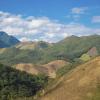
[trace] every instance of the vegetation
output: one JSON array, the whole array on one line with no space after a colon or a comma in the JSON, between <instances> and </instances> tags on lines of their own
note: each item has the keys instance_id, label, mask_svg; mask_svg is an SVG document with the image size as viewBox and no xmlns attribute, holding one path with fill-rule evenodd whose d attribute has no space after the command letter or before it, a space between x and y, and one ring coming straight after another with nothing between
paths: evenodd
<instances>
[{"instance_id":1,"label":"vegetation","mask_svg":"<svg viewBox=\"0 0 100 100\"><path fill-rule=\"evenodd\" d=\"M100 54L100 36L98 35L94 35L92 36L88 36L78 37L74 36L68 37L65 39L57 43L53 44L51 45L53 46L51 46L44 42L39 42L36 47L35 49L31 50L20 50L19 48L13 47L7 49L3 52L0 55L0 62L9 65L7 64L11 65L16 64L21 62L23 63L27 63L42 64L47 63L54 60L58 60L59 59L68 61L69 60L70 62L74 61L75 58L79 58L82 54L87 53L87 51L93 47L96 47L99 54Z\"/></svg>"},{"instance_id":2,"label":"vegetation","mask_svg":"<svg viewBox=\"0 0 100 100\"><path fill-rule=\"evenodd\" d=\"M83 61L88 61L92 58L87 54L84 54L79 58Z\"/></svg>"},{"instance_id":3,"label":"vegetation","mask_svg":"<svg viewBox=\"0 0 100 100\"><path fill-rule=\"evenodd\" d=\"M44 87L47 83L48 82L48 78L47 77L43 75L33 76L28 74L24 72L21 72L9 67L5 66L1 64L0 65L0 100L12 100L18 98L29 97L33 96L39 91L44 88Z\"/></svg>"},{"instance_id":4,"label":"vegetation","mask_svg":"<svg viewBox=\"0 0 100 100\"><path fill-rule=\"evenodd\" d=\"M21 49L14 46L6 49L0 53L0 62L6 65L10 65L8 66L3 66L5 65L0 64L0 100L13 100L13 99L17 100L21 100L25 98L31 98L28 100L33 100L33 96L37 94L40 90L45 89L47 93L51 92L52 95L54 95L52 92L53 90L56 91L55 94L56 96L56 92L59 91L65 91L67 97L67 91L68 91L68 95L70 92L70 97L68 96L69 98L73 97L75 91L71 90L73 88L76 92L76 88L78 89L77 92L78 93L74 95L77 96L78 96L79 92L83 97L84 92L85 93L87 92L83 90L82 92L78 91L79 90L84 89L82 88L80 89L79 83L84 86L84 81L81 80L83 76L83 80L84 80L84 76L83 75L86 75L86 81L88 81L88 80L87 76L91 78L91 77L95 80L95 76L91 76L91 75L95 75L94 74L90 74L87 72L94 71L90 73L95 73L96 76L96 74L94 68L94 66L97 67L98 72L98 65L96 66L97 63L92 62L92 65L91 63L86 65L87 66L83 65L83 68L77 69L77 68L75 69L79 72L73 71L68 75L72 74L71 75L68 79L66 72L67 73L71 70L78 65L90 60L92 58L86 53L93 47L95 47L96 48L99 55L100 55L100 36L99 35L95 35L91 36L86 36L80 37L74 36L68 37L65 39L57 43L55 43L51 45L42 41L38 42L35 47L34 49ZM36 76L31 75L24 72L21 72L10 67L9 66L21 63L27 63L40 64L44 64L55 60L64 60L68 62L71 62L71 64L64 66L66 67L60 68L57 72L57 78L48 80L48 77L44 75L40 75ZM99 86L95 92L95 95L91 96L93 97L88 100L99 100L100 98L100 88ZM88 86L84 88L88 90ZM61 93L58 93L60 97L61 97ZM86 74L83 73L87 70ZM0 41L0 42L2 46L2 41ZM94 82L91 82L95 85L94 80ZM59 86L60 88L62 90L59 90ZM64 98L64 96L66 95L62 94ZM47 84L48 82L48 86L46 86ZM67 90L66 92L65 89L67 89ZM67 82L67 85L64 84L66 84ZM58 89L57 91L55 90ZM89 71L88 69L89 67ZM63 80L64 78L64 82ZM64 89L63 87L64 85Z\"/></svg>"},{"instance_id":5,"label":"vegetation","mask_svg":"<svg viewBox=\"0 0 100 100\"><path fill-rule=\"evenodd\" d=\"M58 69L57 73L57 77L60 77L64 75L72 69L74 68L72 64L68 64L70 65L67 65L59 69Z\"/></svg>"}]
</instances>

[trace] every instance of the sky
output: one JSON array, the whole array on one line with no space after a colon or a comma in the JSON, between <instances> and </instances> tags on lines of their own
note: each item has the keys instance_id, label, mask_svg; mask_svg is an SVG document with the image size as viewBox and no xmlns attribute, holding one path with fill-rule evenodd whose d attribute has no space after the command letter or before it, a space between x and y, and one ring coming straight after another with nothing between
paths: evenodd
<instances>
[{"instance_id":1,"label":"sky","mask_svg":"<svg viewBox=\"0 0 100 100\"><path fill-rule=\"evenodd\" d=\"M79 36L96 34L100 34L100 0L0 0L0 31L4 31L11 35L15 36L17 38L22 41L39 41L56 42L61 40L67 37L68 36L75 35Z\"/></svg>"}]
</instances>

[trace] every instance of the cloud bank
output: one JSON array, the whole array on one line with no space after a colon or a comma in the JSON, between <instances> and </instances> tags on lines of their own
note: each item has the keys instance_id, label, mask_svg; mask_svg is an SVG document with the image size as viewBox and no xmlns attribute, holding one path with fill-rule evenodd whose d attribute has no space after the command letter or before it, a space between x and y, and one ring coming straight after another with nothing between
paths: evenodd
<instances>
[{"instance_id":1,"label":"cloud bank","mask_svg":"<svg viewBox=\"0 0 100 100\"><path fill-rule=\"evenodd\" d=\"M16 15L9 13L0 11L0 31L4 31L8 33L10 35L16 36L18 38L23 41L24 39L24 41L29 40L36 41L41 40L51 42L56 42L68 36L73 35L79 35L77 36L86 35L93 34L98 33L96 34L100 33L100 29L93 29L89 27L87 27L84 25L77 23L73 23L63 24L56 20L52 20L47 17L33 17L35 16L24 17L21 15ZM73 12L74 13L81 13L79 12L83 13L83 10L74 9Z\"/></svg>"}]
</instances>

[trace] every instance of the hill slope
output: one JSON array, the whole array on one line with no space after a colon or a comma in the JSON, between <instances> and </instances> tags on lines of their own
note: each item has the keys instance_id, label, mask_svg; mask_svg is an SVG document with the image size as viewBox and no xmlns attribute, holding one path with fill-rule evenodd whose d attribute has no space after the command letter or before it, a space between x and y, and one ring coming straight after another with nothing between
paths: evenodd
<instances>
[{"instance_id":1,"label":"hill slope","mask_svg":"<svg viewBox=\"0 0 100 100\"><path fill-rule=\"evenodd\" d=\"M46 48L53 45L51 43L43 42L45 41L34 42L30 41L28 42L22 42L16 45L15 47L20 49L23 50L32 50L37 49L35 48L42 49Z\"/></svg>"},{"instance_id":2,"label":"hill slope","mask_svg":"<svg viewBox=\"0 0 100 100\"><path fill-rule=\"evenodd\" d=\"M54 89L48 93L43 97L40 99L38 100L100 100L100 57L99 57L95 58L95 59L88 62L84 64L79 66L66 75L64 77L63 81ZM96 94L96 92L98 94L98 98ZM99 92L98 90L99 88Z\"/></svg>"},{"instance_id":3,"label":"hill slope","mask_svg":"<svg viewBox=\"0 0 100 100\"><path fill-rule=\"evenodd\" d=\"M38 91L42 89L47 82L47 77L46 77L42 75L35 76L28 74L24 72L19 71L7 66L5 66L1 64L0 65L0 100L18 100L18 98L29 97L34 96L37 92Z\"/></svg>"},{"instance_id":4,"label":"hill slope","mask_svg":"<svg viewBox=\"0 0 100 100\"><path fill-rule=\"evenodd\" d=\"M14 68L15 68L21 71L24 71L33 75L37 75L41 73L43 74L43 73L50 77L51 78L55 78L56 77L56 73L59 69L64 67L66 64L66 66L70 63L62 60L55 60L57 61L53 61L47 64L43 65L36 65L29 63L21 63L14 66Z\"/></svg>"},{"instance_id":5,"label":"hill slope","mask_svg":"<svg viewBox=\"0 0 100 100\"><path fill-rule=\"evenodd\" d=\"M48 43L43 42L39 42L35 44L37 45L35 47L34 44L28 43L30 44L21 44L20 46L20 44L12 48L10 48L6 50L1 53L0 54L0 62L6 64L11 64L9 65L21 63L26 63L43 64L51 62L49 61L60 60L64 60L68 61L69 60L74 61L75 58L79 58L82 54L87 53L91 48L95 47L97 50L99 56L100 54L100 35L93 35L91 36L84 36L80 37L72 36L68 37L65 39L57 43L53 44L51 45L53 46L46 44ZM29 46L29 50L28 48Z\"/></svg>"},{"instance_id":6,"label":"hill slope","mask_svg":"<svg viewBox=\"0 0 100 100\"><path fill-rule=\"evenodd\" d=\"M92 35L90 36L80 36L82 37L72 36L68 37L61 41L53 45L53 47L51 47L47 50L49 51L45 53L50 56L49 57L49 58L54 59L54 58L57 59L70 59L72 60L76 58L81 56L82 54L87 52L90 48L95 47L96 47L100 55L100 43L99 45L100 41L100 35Z\"/></svg>"}]
</instances>

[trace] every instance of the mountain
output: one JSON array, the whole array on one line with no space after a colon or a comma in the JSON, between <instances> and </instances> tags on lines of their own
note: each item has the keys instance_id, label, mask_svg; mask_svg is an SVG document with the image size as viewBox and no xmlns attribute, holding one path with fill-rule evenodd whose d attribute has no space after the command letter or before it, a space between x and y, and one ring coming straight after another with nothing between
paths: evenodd
<instances>
[{"instance_id":1,"label":"mountain","mask_svg":"<svg viewBox=\"0 0 100 100\"><path fill-rule=\"evenodd\" d=\"M25 98L25 100L29 97L29 99L32 95L32 99L27 100L32 100L37 97L41 95L44 95L38 99L40 100L66 100L66 98L69 100L100 100L100 58L96 56L100 56L100 35L83 36L79 37L73 35L64 39L63 40L53 44L42 41L36 42L21 42L19 41L17 42L10 36L3 32L1 32L0 35L0 44L2 48L0 48L0 64L0 76L0 100L10 100L14 98L16 100L21 100ZM34 98L33 96L37 93L37 94ZM8 48L3 48L4 47L10 47ZM99 98L99 99L95 99L95 98ZM3 40L8 40L6 41ZM15 41L16 43L14 44ZM81 62L80 60L81 57ZM42 91L39 90L44 90ZM18 98L15 97L17 96Z\"/></svg>"},{"instance_id":2,"label":"mountain","mask_svg":"<svg viewBox=\"0 0 100 100\"><path fill-rule=\"evenodd\" d=\"M2 31L0 31L0 48L9 47L14 45L20 42L19 40L14 37L9 35L6 33Z\"/></svg>"},{"instance_id":3,"label":"mountain","mask_svg":"<svg viewBox=\"0 0 100 100\"><path fill-rule=\"evenodd\" d=\"M26 43L20 43L15 46L12 47L2 51L3 50L0 50L1 54L0 52L0 62L9 65L7 64L12 65L22 63L28 63L39 64L43 64L48 63L55 60L63 60L71 62L75 61L76 58L79 58L83 55L81 54L87 53L90 49L94 47L96 48L96 53L97 51L99 56L100 54L100 35L92 35L88 36L80 36L82 37L72 36L68 37L63 40L53 44L45 43L47 42Z\"/></svg>"},{"instance_id":4,"label":"mountain","mask_svg":"<svg viewBox=\"0 0 100 100\"><path fill-rule=\"evenodd\" d=\"M55 88L49 87L53 89L49 91L47 91L45 95L39 99L37 100L100 100L100 57L98 57L84 64L78 66L74 69L70 71L70 72L66 74L61 78L62 79L57 80L61 82L55 87L54 87ZM53 84L51 85L53 86Z\"/></svg>"},{"instance_id":5,"label":"mountain","mask_svg":"<svg viewBox=\"0 0 100 100\"><path fill-rule=\"evenodd\" d=\"M42 41L36 42L29 41L31 42L27 41L29 42L22 42L18 43L15 47L20 49L21 50L33 50L37 48L40 49L48 48L49 46L53 46L51 45L53 44Z\"/></svg>"},{"instance_id":6,"label":"mountain","mask_svg":"<svg viewBox=\"0 0 100 100\"><path fill-rule=\"evenodd\" d=\"M49 51L47 55L49 55L50 58L53 54L53 58L55 57L59 59L69 59L74 60L74 58L80 57L82 54L87 52L90 48L95 47L97 48L97 50L99 53L100 55L100 44L99 46L100 40L100 35L92 35L88 36L80 36L82 37L72 36L68 37L63 40L58 42L59 43L54 44L54 46L49 48Z\"/></svg>"}]
</instances>

